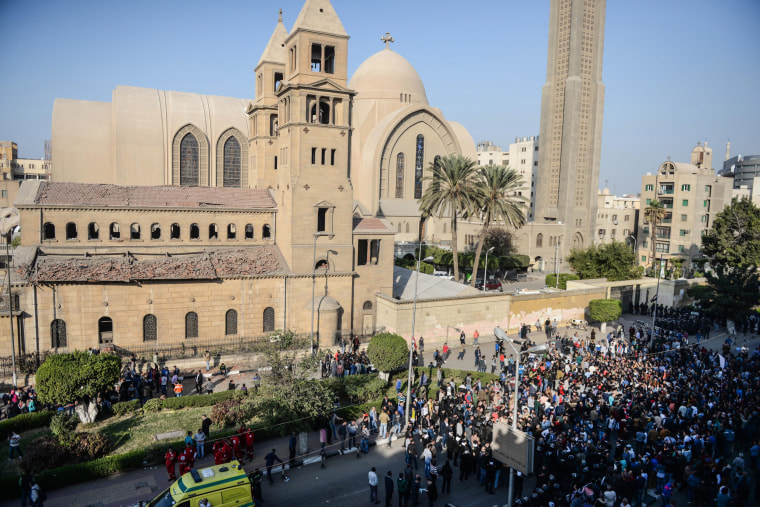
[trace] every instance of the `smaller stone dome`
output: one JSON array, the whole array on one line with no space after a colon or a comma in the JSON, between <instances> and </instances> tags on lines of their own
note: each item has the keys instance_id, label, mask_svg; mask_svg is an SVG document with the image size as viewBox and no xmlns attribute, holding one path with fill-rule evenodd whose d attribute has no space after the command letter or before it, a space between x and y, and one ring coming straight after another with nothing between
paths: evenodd
<instances>
[{"instance_id":1,"label":"smaller stone dome","mask_svg":"<svg viewBox=\"0 0 760 507\"><path fill-rule=\"evenodd\" d=\"M428 105L425 89L421 79L412 65L403 57L390 49L386 48L376 53L363 62L353 74L349 83L349 87L357 92L356 100L373 99L386 99Z\"/></svg>"}]
</instances>

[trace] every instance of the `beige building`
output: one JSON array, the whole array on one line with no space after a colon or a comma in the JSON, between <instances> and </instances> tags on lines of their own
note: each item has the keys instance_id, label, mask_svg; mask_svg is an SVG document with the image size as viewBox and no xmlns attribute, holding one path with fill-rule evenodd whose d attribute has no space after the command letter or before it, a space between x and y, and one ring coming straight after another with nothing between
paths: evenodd
<instances>
[{"instance_id":1,"label":"beige building","mask_svg":"<svg viewBox=\"0 0 760 507\"><path fill-rule=\"evenodd\" d=\"M712 167L712 148L698 144L691 152L690 163L667 161L661 164L656 174L647 174L642 179L641 204L641 217L638 235L638 255L640 264L648 267L658 260L668 269L674 259L683 260L683 270L697 270L691 261L703 258L701 251L701 238L711 226L715 216L732 200L732 179L718 177ZM646 207L656 199L667 209L664 219L656 224L647 221L645 215Z\"/></svg>"},{"instance_id":2,"label":"beige building","mask_svg":"<svg viewBox=\"0 0 760 507\"><path fill-rule=\"evenodd\" d=\"M7 141L0 141L0 207L9 207L13 205L20 184L23 180L30 179L35 179L46 180L51 178L52 165L51 161L47 159L27 159L18 157L18 147L15 142Z\"/></svg>"},{"instance_id":3,"label":"beige building","mask_svg":"<svg viewBox=\"0 0 760 507\"><path fill-rule=\"evenodd\" d=\"M536 183L534 222L524 230L529 236L527 245L534 247L529 254L537 263L554 254L556 246L545 238L556 238L562 258L573 248L586 248L592 244L596 214L604 98L604 85L602 81L602 65L606 1L602 0L551 0L550 15L547 74L546 82L543 88L540 129L541 148L539 152Z\"/></svg>"},{"instance_id":4,"label":"beige building","mask_svg":"<svg viewBox=\"0 0 760 507\"><path fill-rule=\"evenodd\" d=\"M616 196L611 194L608 188L597 193L597 215L594 227L596 234L594 241L596 245L613 243L613 241L624 242L635 249L637 241L636 237L639 218L640 201L638 197L628 195Z\"/></svg>"}]
</instances>

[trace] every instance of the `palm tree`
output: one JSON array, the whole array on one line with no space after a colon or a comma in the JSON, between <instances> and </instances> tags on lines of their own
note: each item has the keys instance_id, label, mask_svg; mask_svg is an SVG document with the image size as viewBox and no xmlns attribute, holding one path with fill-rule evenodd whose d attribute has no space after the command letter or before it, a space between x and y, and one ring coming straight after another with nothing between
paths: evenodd
<instances>
[{"instance_id":1,"label":"palm tree","mask_svg":"<svg viewBox=\"0 0 760 507\"><path fill-rule=\"evenodd\" d=\"M478 208L478 204L482 199L482 191L477 183L477 166L471 159L458 155L450 155L434 159L436 160L427 167L429 174L423 178L431 183L424 190L420 203L420 210L424 216L436 216L442 219L446 213L450 213L454 272L454 279L459 281L459 271L457 245L457 213L468 213Z\"/></svg>"},{"instance_id":2,"label":"palm tree","mask_svg":"<svg viewBox=\"0 0 760 507\"><path fill-rule=\"evenodd\" d=\"M652 269L655 270L655 255L656 233L657 222L660 221L665 217L667 210L659 200L655 199L646 207L644 212L645 220L652 223L652 230L650 235L650 239L652 243Z\"/></svg>"},{"instance_id":3,"label":"palm tree","mask_svg":"<svg viewBox=\"0 0 760 507\"><path fill-rule=\"evenodd\" d=\"M488 165L478 169L479 185L483 193L483 200L477 204L482 214L483 224L478 240L473 267L474 272L471 281L471 286L475 286L476 274L483 246L487 233L492 221L502 222L515 229L525 224L525 198L517 193L524 185L524 181L517 171L504 166Z\"/></svg>"}]
</instances>

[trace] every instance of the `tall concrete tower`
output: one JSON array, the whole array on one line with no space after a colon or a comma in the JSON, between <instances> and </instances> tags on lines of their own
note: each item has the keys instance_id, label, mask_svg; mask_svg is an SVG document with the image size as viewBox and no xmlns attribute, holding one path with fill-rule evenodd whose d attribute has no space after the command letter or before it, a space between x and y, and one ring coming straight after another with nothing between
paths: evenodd
<instances>
[{"instance_id":1,"label":"tall concrete tower","mask_svg":"<svg viewBox=\"0 0 760 507\"><path fill-rule=\"evenodd\" d=\"M597 191L599 176L604 94L602 70L606 0L551 0L546 84L543 86L540 131L540 146L537 175L534 218L535 224L562 224L562 249L566 252L573 248L584 248L593 244L593 229L597 211Z\"/></svg>"}]
</instances>

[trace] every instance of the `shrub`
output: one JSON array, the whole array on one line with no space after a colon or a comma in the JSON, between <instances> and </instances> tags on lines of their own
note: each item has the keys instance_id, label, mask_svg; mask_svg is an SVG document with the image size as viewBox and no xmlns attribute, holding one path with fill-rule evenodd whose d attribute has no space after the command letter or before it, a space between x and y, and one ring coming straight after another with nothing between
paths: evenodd
<instances>
[{"instance_id":1,"label":"shrub","mask_svg":"<svg viewBox=\"0 0 760 507\"><path fill-rule=\"evenodd\" d=\"M52 433L59 441L65 445L67 441L71 438L78 423L78 416L70 416L64 412L58 412L53 417L50 423L50 428Z\"/></svg>"},{"instance_id":2,"label":"shrub","mask_svg":"<svg viewBox=\"0 0 760 507\"><path fill-rule=\"evenodd\" d=\"M579 280L580 278L577 274L564 273L559 273L559 280L558 289L566 290L568 280ZM545 284L549 287L557 287L557 275L553 273L546 275L545 280Z\"/></svg>"},{"instance_id":3,"label":"shrub","mask_svg":"<svg viewBox=\"0 0 760 507\"><path fill-rule=\"evenodd\" d=\"M32 429L48 426L56 412L50 411L39 411L30 413L21 414L9 419L0 422L0 441L5 441L13 430L18 433Z\"/></svg>"},{"instance_id":4,"label":"shrub","mask_svg":"<svg viewBox=\"0 0 760 507\"><path fill-rule=\"evenodd\" d=\"M76 461L88 461L100 458L108 454L111 450L111 445L106 435L99 433L78 433L69 447L71 454L76 457Z\"/></svg>"},{"instance_id":5,"label":"shrub","mask_svg":"<svg viewBox=\"0 0 760 507\"><path fill-rule=\"evenodd\" d=\"M159 398L154 398L149 400L143 405L143 409L145 412L152 413L157 412L161 410L163 406L163 400Z\"/></svg>"},{"instance_id":6,"label":"shrub","mask_svg":"<svg viewBox=\"0 0 760 507\"><path fill-rule=\"evenodd\" d=\"M220 402L238 397L241 398L247 396L247 391L235 390L233 391L224 391L207 395L196 395L166 398L167 399L154 398L147 401L142 407L144 411L153 413L165 409L171 409L176 410L186 408L192 408L212 406Z\"/></svg>"},{"instance_id":7,"label":"shrub","mask_svg":"<svg viewBox=\"0 0 760 507\"><path fill-rule=\"evenodd\" d=\"M390 372L400 368L408 361L409 347L405 339L397 334L389 333L381 333L372 337L367 349L367 354L374 367L383 372Z\"/></svg>"},{"instance_id":8,"label":"shrub","mask_svg":"<svg viewBox=\"0 0 760 507\"><path fill-rule=\"evenodd\" d=\"M140 404L140 400L130 400L132 401L122 402L116 403L112 405L112 411L114 415L123 415L135 412L141 409L142 405Z\"/></svg>"},{"instance_id":9,"label":"shrub","mask_svg":"<svg viewBox=\"0 0 760 507\"><path fill-rule=\"evenodd\" d=\"M232 399L220 402L214 405L212 409L210 418L213 423L221 426L225 426L241 422L238 420L241 411L239 409L242 403L241 399Z\"/></svg>"},{"instance_id":10,"label":"shrub","mask_svg":"<svg viewBox=\"0 0 760 507\"><path fill-rule=\"evenodd\" d=\"M513 255L502 256L498 258L500 267L507 270L512 269L523 269L527 268L530 264L530 257L526 255L515 254Z\"/></svg>"},{"instance_id":11,"label":"shrub","mask_svg":"<svg viewBox=\"0 0 760 507\"><path fill-rule=\"evenodd\" d=\"M622 315L622 304L620 300L606 299L598 299L589 301L589 316L590 320L598 322L607 322L616 320Z\"/></svg>"},{"instance_id":12,"label":"shrub","mask_svg":"<svg viewBox=\"0 0 760 507\"><path fill-rule=\"evenodd\" d=\"M22 468L36 474L42 471L62 466L70 462L70 451L58 441L56 437L50 435L46 435L36 439L29 445L25 448L25 452L22 461Z\"/></svg>"}]
</instances>

